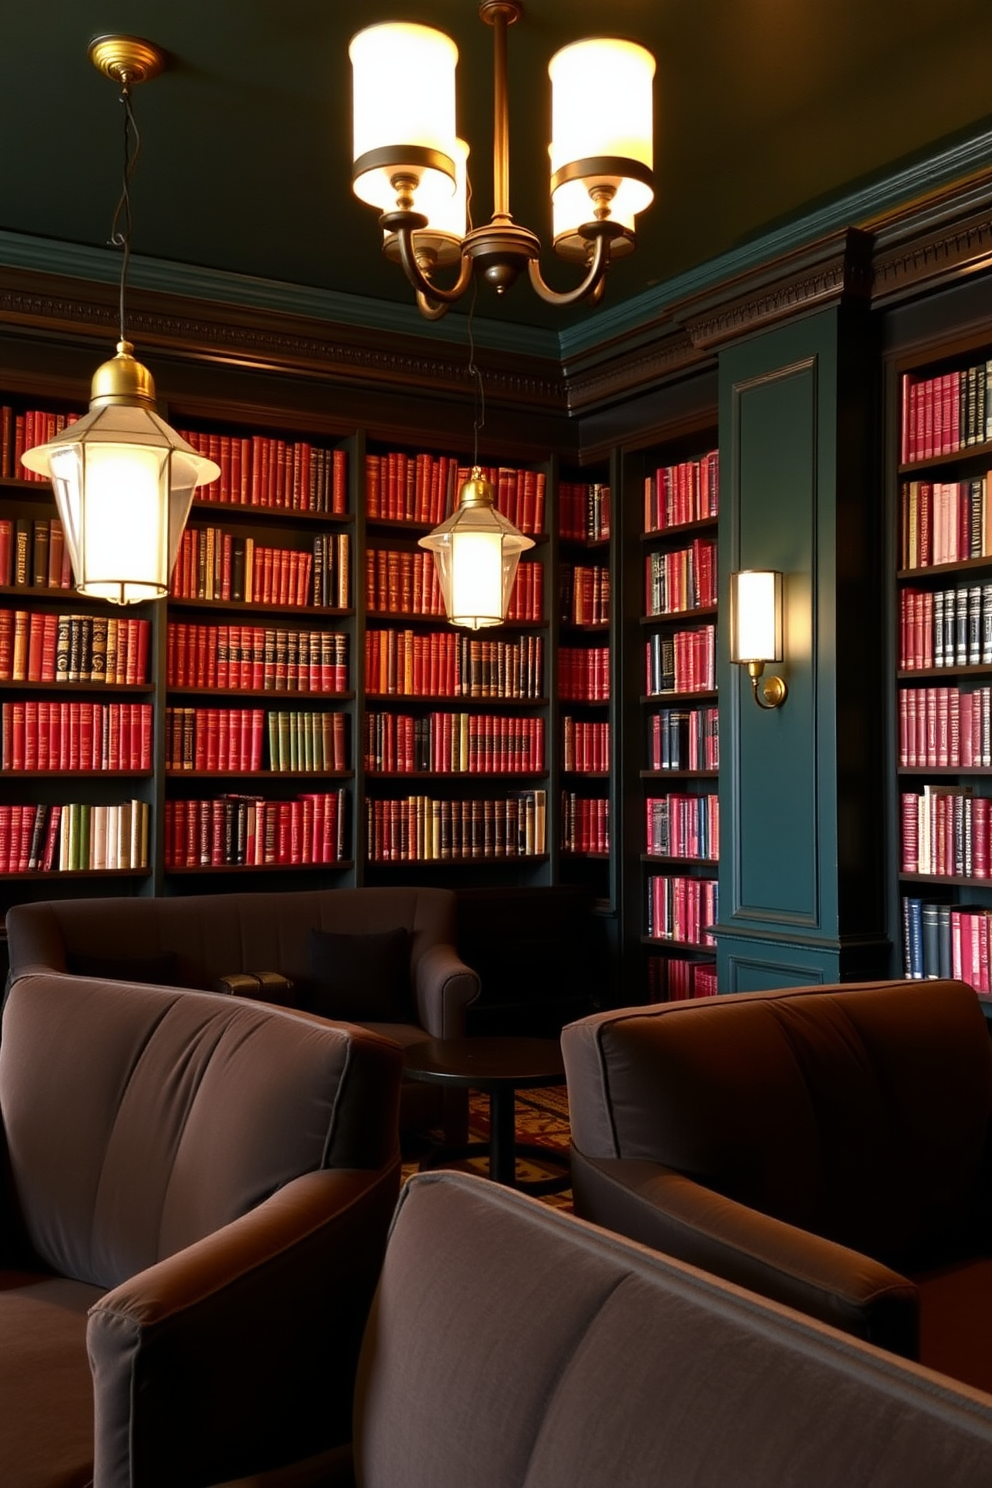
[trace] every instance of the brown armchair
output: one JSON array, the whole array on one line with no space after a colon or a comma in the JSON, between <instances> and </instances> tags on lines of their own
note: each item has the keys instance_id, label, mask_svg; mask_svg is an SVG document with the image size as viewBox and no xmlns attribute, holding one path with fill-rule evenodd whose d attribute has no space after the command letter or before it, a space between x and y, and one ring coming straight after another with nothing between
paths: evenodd
<instances>
[{"instance_id":1,"label":"brown armchair","mask_svg":"<svg viewBox=\"0 0 992 1488\"><path fill-rule=\"evenodd\" d=\"M5 1005L0 1070L0 1483L16 1488L199 1488L331 1450L350 1439L350 1407L357 1353L399 1185L396 1117L402 1055L396 1046L367 1031L237 999L56 975L19 978Z\"/></svg>"},{"instance_id":2,"label":"brown armchair","mask_svg":"<svg viewBox=\"0 0 992 1488\"><path fill-rule=\"evenodd\" d=\"M992 1313L992 1055L987 1027L973 991L960 983L934 981L798 988L623 1010L589 1017L565 1028L562 1037L572 1128L572 1175L577 1214L992 1392L992 1357L987 1344Z\"/></svg>"}]
</instances>

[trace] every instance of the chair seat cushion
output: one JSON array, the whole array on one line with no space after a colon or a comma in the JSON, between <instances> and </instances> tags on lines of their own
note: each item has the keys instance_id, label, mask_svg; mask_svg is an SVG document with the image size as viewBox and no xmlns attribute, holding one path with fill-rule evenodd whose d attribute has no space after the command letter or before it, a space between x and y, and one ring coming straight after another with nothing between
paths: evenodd
<instances>
[{"instance_id":1,"label":"chair seat cushion","mask_svg":"<svg viewBox=\"0 0 992 1488\"><path fill-rule=\"evenodd\" d=\"M104 1295L102 1288L65 1279L0 1271L0 1440L0 1460L3 1464L3 1488L82 1488L91 1481L93 1469L93 1385L86 1352L87 1310Z\"/></svg>"}]
</instances>

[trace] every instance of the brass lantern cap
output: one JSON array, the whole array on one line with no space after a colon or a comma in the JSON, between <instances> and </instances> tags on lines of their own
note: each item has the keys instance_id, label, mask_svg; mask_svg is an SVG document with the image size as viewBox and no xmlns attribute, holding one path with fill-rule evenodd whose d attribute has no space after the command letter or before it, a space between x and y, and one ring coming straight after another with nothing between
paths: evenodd
<instances>
[{"instance_id":1,"label":"brass lantern cap","mask_svg":"<svg viewBox=\"0 0 992 1488\"><path fill-rule=\"evenodd\" d=\"M89 45L88 54L92 62L103 74L119 83L140 83L154 78L166 67L166 53L155 44L137 37L118 35L101 35L92 39Z\"/></svg>"},{"instance_id":2,"label":"brass lantern cap","mask_svg":"<svg viewBox=\"0 0 992 1488\"><path fill-rule=\"evenodd\" d=\"M482 476L480 466L472 466L471 476L462 483L459 489L459 508L484 507L494 507L496 494L493 484Z\"/></svg>"},{"instance_id":3,"label":"brass lantern cap","mask_svg":"<svg viewBox=\"0 0 992 1488\"><path fill-rule=\"evenodd\" d=\"M156 397L154 381L149 371L133 357L133 345L123 340L118 343L116 356L99 366L91 381L90 409L114 405L143 406L155 411Z\"/></svg>"}]
</instances>

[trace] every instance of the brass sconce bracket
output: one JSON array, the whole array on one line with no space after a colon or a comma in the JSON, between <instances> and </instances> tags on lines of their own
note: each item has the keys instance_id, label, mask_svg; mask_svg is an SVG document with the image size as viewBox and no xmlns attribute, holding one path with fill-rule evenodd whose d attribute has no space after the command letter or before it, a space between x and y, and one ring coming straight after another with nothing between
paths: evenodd
<instances>
[{"instance_id":1,"label":"brass sconce bracket","mask_svg":"<svg viewBox=\"0 0 992 1488\"><path fill-rule=\"evenodd\" d=\"M747 669L751 682L752 694L757 705L766 710L774 710L783 705L788 695L787 683L781 677L773 675L764 679L760 688L758 683L763 679L764 662L758 661L747 662Z\"/></svg>"}]
</instances>

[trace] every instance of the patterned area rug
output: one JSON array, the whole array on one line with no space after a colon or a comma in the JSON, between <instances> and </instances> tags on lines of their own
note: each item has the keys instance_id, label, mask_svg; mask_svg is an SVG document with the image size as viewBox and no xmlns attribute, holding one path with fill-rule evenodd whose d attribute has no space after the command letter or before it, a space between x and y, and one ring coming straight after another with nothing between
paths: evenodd
<instances>
[{"instance_id":1,"label":"patterned area rug","mask_svg":"<svg viewBox=\"0 0 992 1488\"><path fill-rule=\"evenodd\" d=\"M562 1087L519 1091L516 1096L516 1127L519 1140L548 1148L549 1154L563 1154L567 1158L570 1136L566 1088ZM489 1135L489 1112L488 1099L483 1093L470 1092L469 1133L471 1140L487 1140ZM538 1156L518 1157L517 1175L520 1180L537 1181L553 1177L561 1172L561 1160L545 1162ZM541 1196L541 1201L558 1208L572 1210L572 1197L570 1188L558 1192ZM488 1166L486 1157L473 1158L450 1162L451 1167L486 1174ZM407 1162L403 1169L404 1180L417 1170L417 1162Z\"/></svg>"}]
</instances>

